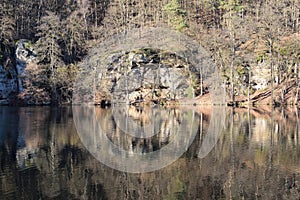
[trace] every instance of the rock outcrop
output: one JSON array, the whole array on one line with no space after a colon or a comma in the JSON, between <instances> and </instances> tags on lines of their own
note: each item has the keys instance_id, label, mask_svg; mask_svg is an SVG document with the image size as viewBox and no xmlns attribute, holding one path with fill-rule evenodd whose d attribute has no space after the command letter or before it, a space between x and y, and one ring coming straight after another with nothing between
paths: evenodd
<instances>
[{"instance_id":1,"label":"rock outcrop","mask_svg":"<svg viewBox=\"0 0 300 200\"><path fill-rule=\"evenodd\" d=\"M131 104L136 103L147 102L162 103L169 100L176 100L186 98L192 98L196 96L200 93L200 86L199 73L195 67L194 67L183 58L180 57L173 53L150 49L143 49L132 52L120 52L110 55L98 68L99 73L97 74L95 87L96 103L106 102L119 103L126 103Z\"/></svg>"},{"instance_id":2,"label":"rock outcrop","mask_svg":"<svg viewBox=\"0 0 300 200\"><path fill-rule=\"evenodd\" d=\"M18 88L18 92L20 93L24 90L23 86L24 84L24 80L25 76L23 76L26 66L30 63L34 62L36 56L34 52L33 48L30 41L24 39L17 41L16 54L15 52L16 58L16 68L17 74Z\"/></svg>"},{"instance_id":3,"label":"rock outcrop","mask_svg":"<svg viewBox=\"0 0 300 200\"><path fill-rule=\"evenodd\" d=\"M121 103L132 104L138 102L150 102L159 103L179 101L181 99L193 99L199 94L204 94L210 91L213 104L224 104L224 88L218 72L218 69L211 57L204 48L200 46L198 42L176 31L172 31L168 29L152 27L147 29L139 30L133 29L128 32L117 34L109 38L89 51L88 55L79 65L80 71L75 81L72 100L74 104Z\"/></svg>"},{"instance_id":4,"label":"rock outcrop","mask_svg":"<svg viewBox=\"0 0 300 200\"><path fill-rule=\"evenodd\" d=\"M270 79L270 72L271 74L270 68L267 64L263 63L260 64L252 69L252 73L251 80L253 84L253 89L257 91L258 90L264 90L268 88L268 86Z\"/></svg>"},{"instance_id":5,"label":"rock outcrop","mask_svg":"<svg viewBox=\"0 0 300 200\"><path fill-rule=\"evenodd\" d=\"M39 83L35 83L36 75L39 70L40 66L37 64L37 60L36 55L34 51L33 46L29 41L25 40L21 40L17 43L16 54L16 69L18 74L17 78L18 84L18 99L23 103L27 105L47 105L51 103L51 98L49 92L44 89Z\"/></svg>"},{"instance_id":6,"label":"rock outcrop","mask_svg":"<svg viewBox=\"0 0 300 200\"><path fill-rule=\"evenodd\" d=\"M10 103L9 102L8 98L17 92L17 88L16 73L7 69L0 65L0 105L6 104Z\"/></svg>"},{"instance_id":7,"label":"rock outcrop","mask_svg":"<svg viewBox=\"0 0 300 200\"><path fill-rule=\"evenodd\" d=\"M43 94L46 92L39 92L39 90L32 92L28 87L30 80L28 79L29 73L27 69L29 65L33 64L36 60L36 56L34 52L33 47L30 41L22 39L24 40L19 40L16 44L15 61L13 62L9 59L4 63L4 67L0 65L0 105L15 104L50 104L50 98L48 94Z\"/></svg>"},{"instance_id":8,"label":"rock outcrop","mask_svg":"<svg viewBox=\"0 0 300 200\"><path fill-rule=\"evenodd\" d=\"M36 59L36 56L34 52L33 47L30 41L24 39L17 41L16 45L15 60L13 63L9 58L2 67L0 64L0 105L15 104L50 104L50 99L49 95L44 95L45 91L41 96L39 90L33 92L28 88L29 76L27 68L31 64L35 63ZM36 96L38 95L40 96L37 99Z\"/></svg>"}]
</instances>

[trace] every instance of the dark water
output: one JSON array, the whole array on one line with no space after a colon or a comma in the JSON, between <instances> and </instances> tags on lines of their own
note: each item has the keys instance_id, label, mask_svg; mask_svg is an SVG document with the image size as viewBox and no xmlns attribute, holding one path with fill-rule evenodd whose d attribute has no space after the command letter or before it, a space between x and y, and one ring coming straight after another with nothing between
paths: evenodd
<instances>
[{"instance_id":1,"label":"dark water","mask_svg":"<svg viewBox=\"0 0 300 200\"><path fill-rule=\"evenodd\" d=\"M98 133L93 129L93 134L82 137L82 133L78 133L73 119L74 115L71 107L54 108L44 107L26 107L22 108L6 107L0 107L0 199L300 199L300 164L299 121L298 110L294 108L271 110L258 110L236 109L233 113L231 109L220 108L168 109L152 108L118 110L95 108L93 112L94 117L92 121L84 121L90 112L81 113L82 118L77 116L77 122L82 126L94 124L100 124L107 137L115 146L119 146L129 154L122 156L136 164L136 159L130 155L145 155L153 152L157 152L173 144L174 151L168 151L164 158L167 160L185 144L185 151L176 161L165 167L155 171L146 173L127 173L113 169L101 163L93 153L93 147L103 143ZM103 156L118 156L115 150L108 151L102 149ZM173 142L186 137L187 142ZM139 170L148 168L146 166L140 166ZM135 131L135 135L129 135Z\"/></svg>"}]
</instances>

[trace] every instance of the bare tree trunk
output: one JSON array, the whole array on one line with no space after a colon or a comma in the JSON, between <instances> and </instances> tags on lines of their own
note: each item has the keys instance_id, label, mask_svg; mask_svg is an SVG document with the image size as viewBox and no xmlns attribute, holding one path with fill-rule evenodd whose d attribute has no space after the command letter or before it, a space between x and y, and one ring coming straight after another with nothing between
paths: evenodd
<instances>
[{"instance_id":1,"label":"bare tree trunk","mask_svg":"<svg viewBox=\"0 0 300 200\"><path fill-rule=\"evenodd\" d=\"M248 107L248 113L247 111L248 119L248 131L249 137L248 135L249 141L249 145L251 140L252 135L251 122L251 118L250 107Z\"/></svg>"},{"instance_id":2,"label":"bare tree trunk","mask_svg":"<svg viewBox=\"0 0 300 200\"><path fill-rule=\"evenodd\" d=\"M273 40L271 39L269 39L269 43L270 57L270 63L271 79L271 105L275 104L274 103L274 73L273 58Z\"/></svg>"},{"instance_id":3,"label":"bare tree trunk","mask_svg":"<svg viewBox=\"0 0 300 200\"><path fill-rule=\"evenodd\" d=\"M296 93L294 103L296 105L298 104L299 92L299 71L298 73L299 69L299 64L297 59L295 66L296 81Z\"/></svg>"},{"instance_id":4,"label":"bare tree trunk","mask_svg":"<svg viewBox=\"0 0 300 200\"><path fill-rule=\"evenodd\" d=\"M56 78L54 66L55 65L54 60L55 59L53 53L54 55L54 38L52 38L51 49L50 67L51 71L51 78L53 82L52 85L53 83L53 88L52 88L55 101L57 100L57 95L56 82Z\"/></svg>"},{"instance_id":5,"label":"bare tree trunk","mask_svg":"<svg viewBox=\"0 0 300 200\"><path fill-rule=\"evenodd\" d=\"M296 93L294 103L296 105L298 104L299 92L299 62L297 57L298 55L299 42L299 38L297 37L298 33L299 19L299 10L296 5L296 4L298 0L295 0L294 5L294 28L296 44L296 54L295 52L296 58L295 70L296 80Z\"/></svg>"},{"instance_id":6,"label":"bare tree trunk","mask_svg":"<svg viewBox=\"0 0 300 200\"><path fill-rule=\"evenodd\" d=\"M235 104L235 100L234 85L234 69L235 53L235 33L233 33L232 44L231 54L232 52L231 58L232 56L231 61L230 73L231 85L231 100L233 105Z\"/></svg>"},{"instance_id":7,"label":"bare tree trunk","mask_svg":"<svg viewBox=\"0 0 300 200\"><path fill-rule=\"evenodd\" d=\"M200 118L200 128L199 126L200 130L199 132L200 134L200 145L202 143L203 133L203 114L201 111Z\"/></svg>"},{"instance_id":8,"label":"bare tree trunk","mask_svg":"<svg viewBox=\"0 0 300 200\"><path fill-rule=\"evenodd\" d=\"M126 105L129 105L130 103L129 97L128 84L128 70L126 70L126 72L124 73L126 73L125 77L126 87Z\"/></svg>"},{"instance_id":9,"label":"bare tree trunk","mask_svg":"<svg viewBox=\"0 0 300 200\"><path fill-rule=\"evenodd\" d=\"M200 96L204 95L203 94L203 76L201 66L200 68Z\"/></svg>"},{"instance_id":10,"label":"bare tree trunk","mask_svg":"<svg viewBox=\"0 0 300 200\"><path fill-rule=\"evenodd\" d=\"M248 82L247 95L248 107L250 107L250 95L251 81L251 68L249 65L248 78Z\"/></svg>"},{"instance_id":11,"label":"bare tree trunk","mask_svg":"<svg viewBox=\"0 0 300 200\"><path fill-rule=\"evenodd\" d=\"M298 107L297 106L293 107L295 108L296 120L297 118L296 123L296 135L295 133L296 137L296 144L298 147L299 141L299 116Z\"/></svg>"},{"instance_id":12,"label":"bare tree trunk","mask_svg":"<svg viewBox=\"0 0 300 200\"><path fill-rule=\"evenodd\" d=\"M95 22L95 27L97 30L98 24L98 19L97 6L97 0L94 2L94 8Z\"/></svg>"}]
</instances>

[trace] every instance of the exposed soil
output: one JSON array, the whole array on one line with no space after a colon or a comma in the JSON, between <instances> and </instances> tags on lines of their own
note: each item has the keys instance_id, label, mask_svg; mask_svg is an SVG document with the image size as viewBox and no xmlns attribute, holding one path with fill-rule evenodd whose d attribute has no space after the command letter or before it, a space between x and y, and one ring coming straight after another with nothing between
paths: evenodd
<instances>
[{"instance_id":1,"label":"exposed soil","mask_svg":"<svg viewBox=\"0 0 300 200\"><path fill-rule=\"evenodd\" d=\"M298 104L299 100L299 97L296 102L295 100L297 91L296 79L292 79L275 86L273 92L273 103L272 100L272 94L271 89L269 89L261 91L257 91L253 94L250 97L250 101L252 105L289 105ZM244 104L248 102L248 98L246 97L237 97L237 102L238 100L239 104ZM299 93L299 89L298 87L298 91Z\"/></svg>"},{"instance_id":2,"label":"exposed soil","mask_svg":"<svg viewBox=\"0 0 300 200\"><path fill-rule=\"evenodd\" d=\"M254 106L275 105L275 106L292 105L298 105L299 101L299 97L295 102L296 94L297 90L296 81L295 79L292 79L275 86L273 92L273 103L272 100L272 94L271 89L256 91L254 94L250 95L250 104ZM204 105L210 105L212 104L210 94L204 94L206 95L196 97L195 99L181 99L177 102L180 104L186 104L193 105L191 104ZM248 97L246 96L236 96L235 99L237 105L242 106L248 105ZM228 96L226 102L227 106L232 104ZM298 92L300 92L299 89Z\"/></svg>"}]
</instances>

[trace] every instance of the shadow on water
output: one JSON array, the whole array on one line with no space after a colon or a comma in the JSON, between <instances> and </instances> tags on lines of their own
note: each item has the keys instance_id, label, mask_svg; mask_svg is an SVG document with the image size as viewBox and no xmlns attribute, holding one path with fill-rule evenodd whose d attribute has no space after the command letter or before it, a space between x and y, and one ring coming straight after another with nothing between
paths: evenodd
<instances>
[{"instance_id":1,"label":"shadow on water","mask_svg":"<svg viewBox=\"0 0 300 200\"><path fill-rule=\"evenodd\" d=\"M290 199L299 199L300 195L299 183L300 179L299 110L294 108L272 110L238 109L233 110L223 107L211 107L176 108L163 109L158 107L146 108L134 108L136 107L103 109L96 107L92 108L92 121L88 121L85 117L74 123L73 119L75 115L70 107L53 108L47 107L0 107L0 199L185 199ZM119 150L128 152L121 157L125 163L128 159L132 163L138 163L137 156L153 155L151 159L162 158L156 164L166 161L178 152L176 159L155 171L146 173L126 173L111 168L101 163L93 153L92 147L100 148L102 153L106 156L115 156ZM75 124L79 122L84 126L89 126L93 131L85 141L77 131ZM102 148L107 146L102 142L104 138L120 150ZM164 156L153 154L171 146ZM79 110L83 116L91 116L91 110ZM143 162L139 169L145 169L147 162ZM184 151L179 153L182 146Z\"/></svg>"}]
</instances>

